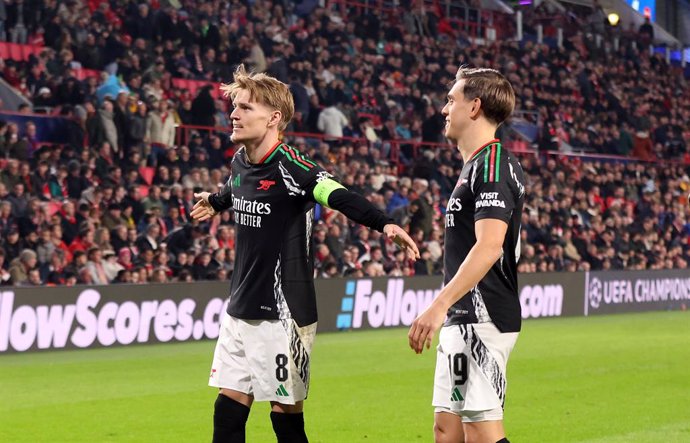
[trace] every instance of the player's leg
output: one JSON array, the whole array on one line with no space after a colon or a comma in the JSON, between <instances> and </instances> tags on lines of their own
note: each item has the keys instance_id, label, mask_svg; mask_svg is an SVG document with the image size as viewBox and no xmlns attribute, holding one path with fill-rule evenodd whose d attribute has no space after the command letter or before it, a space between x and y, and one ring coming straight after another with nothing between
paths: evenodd
<instances>
[{"instance_id":1,"label":"player's leg","mask_svg":"<svg viewBox=\"0 0 690 443\"><path fill-rule=\"evenodd\" d=\"M503 443L507 442L502 420L485 420L487 421L469 422L465 421L463 424L466 441L468 443L495 443L499 442Z\"/></svg>"},{"instance_id":2,"label":"player's leg","mask_svg":"<svg viewBox=\"0 0 690 443\"><path fill-rule=\"evenodd\" d=\"M453 356L462 351L464 344L458 330L458 326L450 326L442 328L439 334L439 344L437 348L437 353L433 397L432 403L435 409L434 424L434 442L439 443L462 443L464 439L462 419L458 412L458 407L457 403L460 399L460 392L455 384L452 364Z\"/></svg>"},{"instance_id":3,"label":"player's leg","mask_svg":"<svg viewBox=\"0 0 690 443\"><path fill-rule=\"evenodd\" d=\"M278 443L304 443L308 442L304 426L303 405L303 401L297 401L294 405L271 402L272 409L270 414L273 428L276 435Z\"/></svg>"},{"instance_id":4,"label":"player's leg","mask_svg":"<svg viewBox=\"0 0 690 443\"><path fill-rule=\"evenodd\" d=\"M303 402L306 398L309 384L310 356L316 329L316 324L300 327L291 319L277 321L247 322L248 327L253 332L245 334L247 352L256 401L270 401L272 406L271 421L279 443L306 443L307 439L304 427Z\"/></svg>"},{"instance_id":5,"label":"player's leg","mask_svg":"<svg viewBox=\"0 0 690 443\"><path fill-rule=\"evenodd\" d=\"M462 352L466 355L461 358L464 366L462 370L467 388L464 392L464 400L461 411L465 438L466 443L506 443L507 441L503 424L503 407L507 387L506 374L507 361L517 339L518 333L501 333L492 322L462 326L460 330L467 347Z\"/></svg>"},{"instance_id":6,"label":"player's leg","mask_svg":"<svg viewBox=\"0 0 690 443\"><path fill-rule=\"evenodd\" d=\"M245 434L246 422L248 418L253 397L238 391L227 389L221 389L214 405L214 416L213 421L214 425L213 438L213 443L245 443Z\"/></svg>"},{"instance_id":7,"label":"player's leg","mask_svg":"<svg viewBox=\"0 0 690 443\"><path fill-rule=\"evenodd\" d=\"M239 332L240 327L239 321L226 314L222 321L213 361L211 372L208 385L219 388L219 394L214 404L213 426L214 424L213 443L245 443L245 428L251 405L253 401L251 379L244 350L245 345Z\"/></svg>"},{"instance_id":8,"label":"player's leg","mask_svg":"<svg viewBox=\"0 0 690 443\"><path fill-rule=\"evenodd\" d=\"M460 416L450 411L436 411L434 419L434 439L435 443L461 443L465 441L462 420Z\"/></svg>"}]
</instances>

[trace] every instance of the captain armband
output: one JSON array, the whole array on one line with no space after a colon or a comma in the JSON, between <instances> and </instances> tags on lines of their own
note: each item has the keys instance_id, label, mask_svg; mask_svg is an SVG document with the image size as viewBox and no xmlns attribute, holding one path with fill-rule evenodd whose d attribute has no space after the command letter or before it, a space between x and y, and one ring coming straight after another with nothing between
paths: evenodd
<instances>
[{"instance_id":1,"label":"captain armband","mask_svg":"<svg viewBox=\"0 0 690 443\"><path fill-rule=\"evenodd\" d=\"M338 189L347 189L337 181L327 178L317 183L313 190L313 194L314 198L318 203L327 207L330 207L328 203L328 199L332 192Z\"/></svg>"}]
</instances>

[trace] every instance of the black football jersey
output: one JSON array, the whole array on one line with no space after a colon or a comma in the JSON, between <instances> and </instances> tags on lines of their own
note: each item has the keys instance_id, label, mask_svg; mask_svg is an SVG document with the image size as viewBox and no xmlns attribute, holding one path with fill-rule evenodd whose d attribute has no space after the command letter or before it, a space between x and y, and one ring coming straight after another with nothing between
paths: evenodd
<instances>
[{"instance_id":1,"label":"black football jersey","mask_svg":"<svg viewBox=\"0 0 690 443\"><path fill-rule=\"evenodd\" d=\"M501 332L518 332L521 326L521 309L518 296L517 273L517 263L520 253L520 225L525 193L523 171L517 159L501 145L500 140L494 140L476 151L465 164L447 206L445 221L446 231L444 250L444 284L448 283L454 276L476 241L474 225L476 221L489 218L502 220L509 225L503 244L503 254L480 282L449 309L446 324L457 324L493 322Z\"/></svg>"},{"instance_id":2,"label":"black football jersey","mask_svg":"<svg viewBox=\"0 0 690 443\"><path fill-rule=\"evenodd\" d=\"M248 163L244 147L238 150L232 159L230 179L218 194L217 201L223 201L223 209L231 207L235 213L236 229L236 261L231 280L230 297L227 312L234 317L247 320L276 319L293 318L300 327L317 321L316 301L313 280L313 257L311 246L313 211L316 201L312 192L319 182L326 179L332 179L332 175L295 149L284 143L277 143L258 164Z\"/></svg>"}]
</instances>

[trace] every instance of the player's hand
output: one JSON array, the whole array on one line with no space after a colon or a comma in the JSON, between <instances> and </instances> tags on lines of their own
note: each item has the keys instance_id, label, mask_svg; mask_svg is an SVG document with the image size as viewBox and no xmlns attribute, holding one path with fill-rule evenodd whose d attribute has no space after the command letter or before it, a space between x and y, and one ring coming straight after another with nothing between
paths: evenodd
<instances>
[{"instance_id":1,"label":"player's hand","mask_svg":"<svg viewBox=\"0 0 690 443\"><path fill-rule=\"evenodd\" d=\"M446 317L447 310L441 305L437 303L432 303L429 307L414 320L408 334L409 345L417 354L421 354L425 346L428 350L430 348L435 334L442 325Z\"/></svg>"},{"instance_id":2,"label":"player's hand","mask_svg":"<svg viewBox=\"0 0 690 443\"><path fill-rule=\"evenodd\" d=\"M406 251L408 258L415 260L421 257L417 246L412 238L400 227L394 224L386 224L383 231L386 236L397 244L402 249Z\"/></svg>"},{"instance_id":3,"label":"player's hand","mask_svg":"<svg viewBox=\"0 0 690 443\"><path fill-rule=\"evenodd\" d=\"M210 194L209 192L202 192L200 193L195 193L194 196L195 198L199 199L193 208L190 215L194 220L203 221L207 220L218 214L208 201Z\"/></svg>"}]
</instances>

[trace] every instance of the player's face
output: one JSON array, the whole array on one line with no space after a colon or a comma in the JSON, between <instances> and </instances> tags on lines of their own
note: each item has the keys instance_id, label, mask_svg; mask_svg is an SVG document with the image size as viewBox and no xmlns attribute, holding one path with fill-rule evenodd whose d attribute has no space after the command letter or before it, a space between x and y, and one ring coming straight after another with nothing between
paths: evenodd
<instances>
[{"instance_id":1,"label":"player's face","mask_svg":"<svg viewBox=\"0 0 690 443\"><path fill-rule=\"evenodd\" d=\"M265 105L250 99L250 92L246 90L240 90L235 97L233 104L234 109L230 115L233 127L233 132L231 137L232 143L244 144L262 140L265 136L270 127L275 127L280 118L279 112Z\"/></svg>"},{"instance_id":2,"label":"player's face","mask_svg":"<svg viewBox=\"0 0 690 443\"><path fill-rule=\"evenodd\" d=\"M465 81L461 80L456 82L449 92L447 98L447 103L441 111L446 120L444 136L455 143L460 137L464 130L471 121L472 108L474 104L472 100L466 100L464 96L463 91Z\"/></svg>"}]
</instances>

